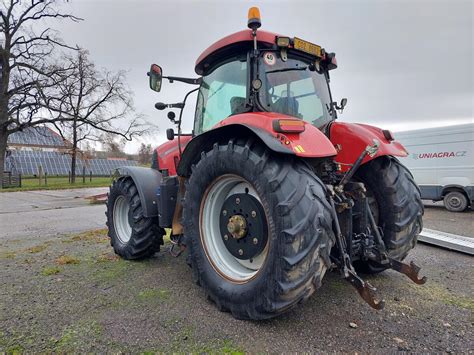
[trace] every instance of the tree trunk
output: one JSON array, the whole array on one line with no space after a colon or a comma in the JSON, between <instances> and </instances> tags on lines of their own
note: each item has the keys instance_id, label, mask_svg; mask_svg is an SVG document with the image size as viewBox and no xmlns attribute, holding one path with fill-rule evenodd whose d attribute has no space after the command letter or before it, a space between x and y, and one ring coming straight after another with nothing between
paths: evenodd
<instances>
[{"instance_id":1,"label":"tree trunk","mask_svg":"<svg viewBox=\"0 0 474 355\"><path fill-rule=\"evenodd\" d=\"M73 184L75 183L76 173L76 167L77 147L77 121L78 120L74 119L73 124L73 140L72 144L73 144L72 150L72 154L71 159L72 157L71 164L71 183Z\"/></svg>"},{"instance_id":2,"label":"tree trunk","mask_svg":"<svg viewBox=\"0 0 474 355\"><path fill-rule=\"evenodd\" d=\"M2 130L0 132L0 188L4 187L3 186L3 181L4 167L6 150L7 146L7 142L8 136L6 131Z\"/></svg>"}]
</instances>

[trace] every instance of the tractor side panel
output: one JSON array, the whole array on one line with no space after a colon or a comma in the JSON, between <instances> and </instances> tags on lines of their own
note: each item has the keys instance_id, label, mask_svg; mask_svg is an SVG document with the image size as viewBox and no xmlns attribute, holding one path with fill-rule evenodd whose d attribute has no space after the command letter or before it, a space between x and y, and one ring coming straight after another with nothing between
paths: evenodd
<instances>
[{"instance_id":1,"label":"tractor side panel","mask_svg":"<svg viewBox=\"0 0 474 355\"><path fill-rule=\"evenodd\" d=\"M173 140L165 143L157 147L156 150L158 163L157 166L158 170L162 170L167 169L170 176L176 175L177 166L178 166L180 158L179 153L178 143L178 139L176 138ZM181 148L183 152L188 142L191 140L191 136L182 136L181 139Z\"/></svg>"},{"instance_id":2,"label":"tractor side panel","mask_svg":"<svg viewBox=\"0 0 474 355\"><path fill-rule=\"evenodd\" d=\"M336 161L342 164L342 171L347 171L351 167L346 164L353 164L367 146L374 144L373 140L376 139L381 143L379 149L375 156L371 157L367 156L363 160L362 164L381 156L387 156L385 155L404 157L408 155L404 147L398 141L388 141L384 136L381 129L373 126L362 124L338 122L334 122L330 128L330 139L337 151Z\"/></svg>"},{"instance_id":3,"label":"tractor side panel","mask_svg":"<svg viewBox=\"0 0 474 355\"><path fill-rule=\"evenodd\" d=\"M273 121L277 119L295 119L295 117L285 115L277 113L265 112L255 112L251 113L245 113L231 116L217 124L214 128L238 124L243 125L265 131L269 134L276 144L279 144L288 149L288 153L305 158L317 158L328 157L336 155L337 153L330 140L318 129L312 125L305 122L305 130L300 133L279 133L274 131L273 126Z\"/></svg>"}]
</instances>

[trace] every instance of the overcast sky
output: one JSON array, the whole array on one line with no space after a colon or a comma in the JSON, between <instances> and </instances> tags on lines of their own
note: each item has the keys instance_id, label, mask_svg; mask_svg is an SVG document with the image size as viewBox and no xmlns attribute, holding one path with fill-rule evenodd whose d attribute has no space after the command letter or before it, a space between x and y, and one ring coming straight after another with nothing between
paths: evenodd
<instances>
[{"instance_id":1,"label":"overcast sky","mask_svg":"<svg viewBox=\"0 0 474 355\"><path fill-rule=\"evenodd\" d=\"M334 99L348 98L348 104L340 120L367 123L390 129L397 130L473 122L474 91L473 58L473 2L453 0L435 1L421 0L389 1L247 1L72 0L64 7L85 20L76 24L63 22L56 26L67 43L76 44L89 50L92 58L98 66L114 70L124 69L128 71L128 81L134 93L137 109L147 115L149 120L159 126L160 132L145 140L155 145L164 142L166 129L172 126L166 118L166 111L156 111L153 106L156 101L179 102L190 86L183 84L164 84L162 92L157 94L149 90L146 73L151 63L162 65L165 75L187 76L194 77L195 60L203 50L221 37L246 28L247 14L249 6L260 6L263 29L290 36L296 36L318 44L337 54L338 69L330 73ZM195 96L184 114L185 127L192 127ZM127 152L136 151L139 141L127 146Z\"/></svg>"}]
</instances>

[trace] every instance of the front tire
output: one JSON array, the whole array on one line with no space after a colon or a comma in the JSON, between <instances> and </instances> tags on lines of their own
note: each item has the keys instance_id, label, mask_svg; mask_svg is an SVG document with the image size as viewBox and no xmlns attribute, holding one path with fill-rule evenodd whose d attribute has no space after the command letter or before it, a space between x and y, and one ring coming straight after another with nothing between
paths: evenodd
<instances>
[{"instance_id":1,"label":"front tire","mask_svg":"<svg viewBox=\"0 0 474 355\"><path fill-rule=\"evenodd\" d=\"M272 156L266 148L248 141L239 140L235 143L231 141L225 144L214 144L213 149L201 155L201 160L193 167L191 176L187 184L184 205L184 232L189 246L193 276L197 284L203 287L209 298L222 310L231 312L234 317L241 319L265 319L279 315L307 298L321 285L321 281L330 263L329 257L334 238L331 227L332 222L329 205L325 197L325 186L304 164L290 157ZM229 241L230 231L234 233L235 229L229 227L232 216L246 226L255 223L263 226L260 234L250 227L243 233L244 237L232 236L238 240L231 243L243 246L255 239L265 239L265 245L260 245L258 240L252 259L246 259L245 255L251 248L238 247L235 251ZM239 206L246 204L253 207L251 211L236 206L237 197Z\"/></svg>"},{"instance_id":2,"label":"front tire","mask_svg":"<svg viewBox=\"0 0 474 355\"><path fill-rule=\"evenodd\" d=\"M147 258L158 252L163 242L164 229L159 227L157 218L149 218L145 217L137 189L132 179L128 177L122 177L115 180L111 186L107 201L107 209L106 213L107 219L108 234L112 246L116 254L127 260Z\"/></svg>"},{"instance_id":3,"label":"front tire","mask_svg":"<svg viewBox=\"0 0 474 355\"><path fill-rule=\"evenodd\" d=\"M422 229L422 216L424 212L420 191L409 170L393 157L385 156L371 161L361 167L354 177L364 183L368 192L369 204L378 226L382 228L384 240L389 256L399 261L403 260L411 249L415 247L418 235ZM387 267L370 260L368 261L358 261L353 264L359 272L372 274L384 271Z\"/></svg>"}]
</instances>

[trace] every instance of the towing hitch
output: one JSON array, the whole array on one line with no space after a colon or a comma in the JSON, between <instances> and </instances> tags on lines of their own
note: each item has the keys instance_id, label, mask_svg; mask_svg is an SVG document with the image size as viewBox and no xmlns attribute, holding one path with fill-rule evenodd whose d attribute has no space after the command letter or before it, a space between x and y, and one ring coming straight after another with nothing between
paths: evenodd
<instances>
[{"instance_id":1,"label":"towing hitch","mask_svg":"<svg viewBox=\"0 0 474 355\"><path fill-rule=\"evenodd\" d=\"M420 267L416 265L412 260L409 265L391 258L389 258L390 266L392 269L407 276L409 278L414 282L419 285L426 283L427 279L426 275L421 278L420 279L418 274L420 270Z\"/></svg>"},{"instance_id":2,"label":"towing hitch","mask_svg":"<svg viewBox=\"0 0 474 355\"><path fill-rule=\"evenodd\" d=\"M418 285L422 285L427 281L426 277L419 278L420 267L413 262L407 264L394 259L389 256L381 231L378 227L366 196L366 190L364 185L359 183L351 183L350 180L360 166L363 160L367 155L371 156L375 155L379 147L379 142L374 139L374 144L367 146L349 170L342 178L338 184L333 189L329 188L327 196L331 206L337 245L339 252L338 257L332 257L335 263L339 269L343 278L349 282L357 291L364 301L373 308L379 310L383 309L385 304L384 300L377 300L375 296L376 288L359 276L352 265L352 254L353 250L352 239L352 234L347 240L342 233L337 214L347 209L351 209L354 205L354 199L364 201L366 212L367 210L368 225L371 231L367 234L361 233L368 241L364 246L362 254L366 260L372 260L386 267L394 270L405 275ZM338 209L337 210L335 200L337 200ZM348 185L348 191L345 190Z\"/></svg>"},{"instance_id":3,"label":"towing hitch","mask_svg":"<svg viewBox=\"0 0 474 355\"><path fill-rule=\"evenodd\" d=\"M342 235L337 216L337 213L334 200L332 195L328 196L331 207L336 235L336 241L339 252L339 260L334 260L339 269L343 278L347 281L354 287L365 302L369 304L373 308L378 310L383 309L385 304L384 300L377 300L374 295L376 288L369 283L358 276L352 264L350 256L347 252L347 246L345 238ZM330 192L334 195L334 190Z\"/></svg>"},{"instance_id":4,"label":"towing hitch","mask_svg":"<svg viewBox=\"0 0 474 355\"><path fill-rule=\"evenodd\" d=\"M348 276L344 278L354 287L365 302L370 305L373 309L379 310L383 309L385 305L385 300L376 300L374 293L376 292L376 288L369 283L360 278L353 270L348 270Z\"/></svg>"}]
</instances>

